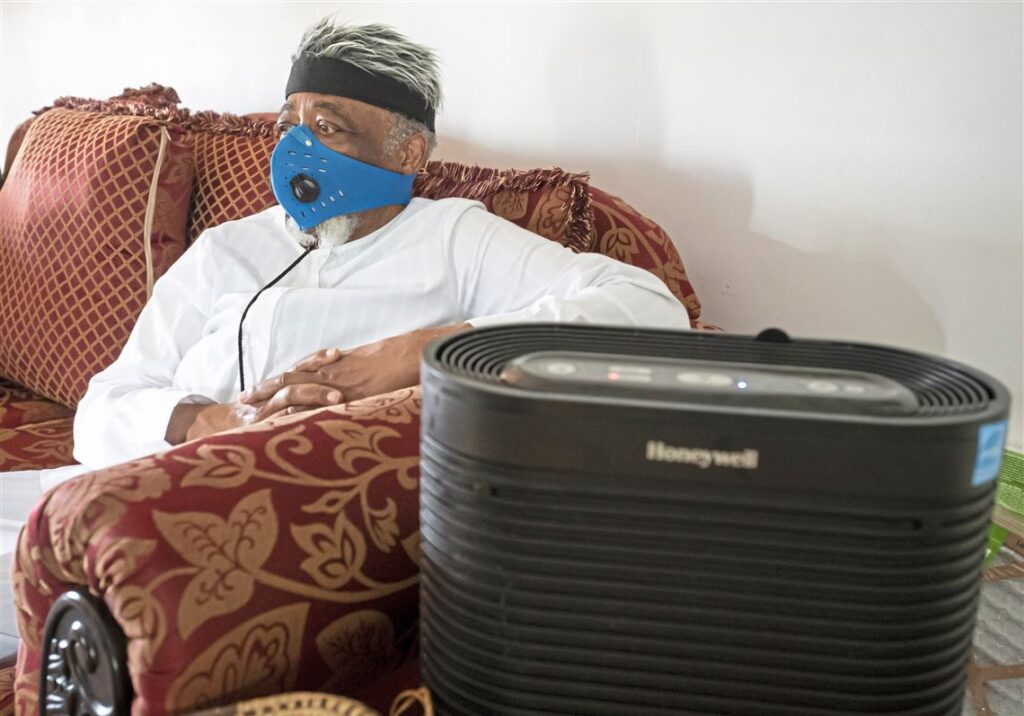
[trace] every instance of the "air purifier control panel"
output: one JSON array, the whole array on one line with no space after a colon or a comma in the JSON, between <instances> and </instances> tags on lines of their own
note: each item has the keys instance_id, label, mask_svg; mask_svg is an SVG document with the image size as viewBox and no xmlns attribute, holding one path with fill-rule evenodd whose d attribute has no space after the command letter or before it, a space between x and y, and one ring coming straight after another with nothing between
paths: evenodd
<instances>
[{"instance_id":1,"label":"air purifier control panel","mask_svg":"<svg viewBox=\"0 0 1024 716\"><path fill-rule=\"evenodd\" d=\"M500 374L504 383L524 389L628 397L709 404L876 415L897 415L914 413L918 402L911 391L896 381L873 373L797 366L702 361L588 353L546 351L527 354L509 362Z\"/></svg>"}]
</instances>

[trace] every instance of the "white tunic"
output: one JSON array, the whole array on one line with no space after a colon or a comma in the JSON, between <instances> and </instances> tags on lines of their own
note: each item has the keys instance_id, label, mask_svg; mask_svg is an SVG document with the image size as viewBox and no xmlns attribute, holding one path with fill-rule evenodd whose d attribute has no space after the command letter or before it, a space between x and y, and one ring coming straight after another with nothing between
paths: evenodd
<instances>
[{"instance_id":1,"label":"white tunic","mask_svg":"<svg viewBox=\"0 0 1024 716\"><path fill-rule=\"evenodd\" d=\"M648 272L597 254L577 254L489 213L481 203L462 199L429 200L416 198L390 223L367 236L338 247L314 250L276 285L263 292L250 310L244 323L244 362L247 387L291 368L300 359L322 348L352 348L417 329L467 321L476 326L525 321L577 321L684 329L690 327L685 309L660 280ZM250 298L304 251L284 226L285 210L277 205L256 215L207 230L157 283L119 359L92 379L74 418L74 456L82 464L98 468L166 449L165 432L173 408L181 402L230 402L238 395L237 337L239 318Z\"/></svg>"}]
</instances>

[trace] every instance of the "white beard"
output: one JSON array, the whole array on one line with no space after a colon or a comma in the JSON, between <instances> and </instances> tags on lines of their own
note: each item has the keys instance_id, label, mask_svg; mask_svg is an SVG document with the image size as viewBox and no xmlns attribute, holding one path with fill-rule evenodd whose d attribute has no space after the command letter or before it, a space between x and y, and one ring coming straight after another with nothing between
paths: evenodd
<instances>
[{"instance_id":1,"label":"white beard","mask_svg":"<svg viewBox=\"0 0 1024 716\"><path fill-rule=\"evenodd\" d=\"M303 232L290 216L286 214L285 221L286 227L289 232L303 248L313 247L330 249L343 245L349 241L359 221L358 214L346 214L330 218L313 228L310 233Z\"/></svg>"}]
</instances>

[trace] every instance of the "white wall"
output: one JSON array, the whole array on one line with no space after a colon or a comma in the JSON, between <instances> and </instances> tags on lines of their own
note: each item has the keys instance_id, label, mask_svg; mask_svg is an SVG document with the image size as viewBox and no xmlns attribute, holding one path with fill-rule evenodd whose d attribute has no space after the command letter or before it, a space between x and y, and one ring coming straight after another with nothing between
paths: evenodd
<instances>
[{"instance_id":1,"label":"white wall","mask_svg":"<svg viewBox=\"0 0 1024 716\"><path fill-rule=\"evenodd\" d=\"M704 318L743 333L776 324L796 335L865 340L942 354L982 368L1006 382L1016 398L1010 443L1022 449L1024 309L1022 240L1022 3L565 4L207 3L2 3L0 142L27 113L62 95L105 97L154 80L175 87L188 107L242 112L274 110L281 102L289 55L306 24L331 11L357 22L382 21L437 49L445 60L447 103L440 120L440 157L503 166L550 166L591 171L593 183L621 195L664 226L678 245L705 306Z\"/></svg>"}]
</instances>

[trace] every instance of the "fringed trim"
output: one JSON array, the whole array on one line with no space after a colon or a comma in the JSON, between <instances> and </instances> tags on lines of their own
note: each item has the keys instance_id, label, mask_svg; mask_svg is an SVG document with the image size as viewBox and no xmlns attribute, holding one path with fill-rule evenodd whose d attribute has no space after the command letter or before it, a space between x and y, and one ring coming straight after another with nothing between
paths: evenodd
<instances>
[{"instance_id":1,"label":"fringed trim","mask_svg":"<svg viewBox=\"0 0 1024 716\"><path fill-rule=\"evenodd\" d=\"M273 122L227 113L218 113L208 110L192 113L191 122L188 128L197 131L203 131L221 134L252 137L277 137Z\"/></svg>"},{"instance_id":2,"label":"fringed trim","mask_svg":"<svg viewBox=\"0 0 1024 716\"><path fill-rule=\"evenodd\" d=\"M152 83L144 87L136 88L125 88L121 94L105 100L67 96L58 98L53 104L36 111L32 114L38 115L56 107L86 111L107 112L122 114L144 114L152 116L145 108L164 110L165 115L176 112L180 99L176 91L172 88L155 83Z\"/></svg>"},{"instance_id":3,"label":"fringed trim","mask_svg":"<svg viewBox=\"0 0 1024 716\"><path fill-rule=\"evenodd\" d=\"M33 113L37 116L55 108L59 108L108 114L131 116L144 116L168 124L175 124L188 117L188 111L167 105L150 105L143 102L119 100L98 100L75 97L61 97L51 105L38 110Z\"/></svg>"},{"instance_id":4,"label":"fringed trim","mask_svg":"<svg viewBox=\"0 0 1024 716\"><path fill-rule=\"evenodd\" d=\"M120 100L128 102L139 102L156 106L176 106L181 102L176 90L156 83L152 83L144 87L138 88L125 88L121 95L111 98L112 101Z\"/></svg>"},{"instance_id":5,"label":"fringed trim","mask_svg":"<svg viewBox=\"0 0 1024 716\"><path fill-rule=\"evenodd\" d=\"M180 101L177 92L172 88L153 83L145 87L136 89L126 88L122 94L106 100L100 100L68 96L59 98L53 105L45 107L32 113L37 116L53 108L60 108L127 116L147 117L167 126L172 129L252 137L274 137L275 133L273 122L225 113L221 114L211 111L196 112L176 106Z\"/></svg>"},{"instance_id":6,"label":"fringed trim","mask_svg":"<svg viewBox=\"0 0 1024 716\"><path fill-rule=\"evenodd\" d=\"M434 161L427 164L416 180L413 192L418 196L435 199L455 196L468 199L483 200L500 191L531 192L539 189L568 187L570 194L567 204L567 227L564 241L565 245L579 252L591 251L596 240L590 203L589 184L589 173L569 173L559 168L528 170L507 169L503 170L455 163Z\"/></svg>"}]
</instances>

